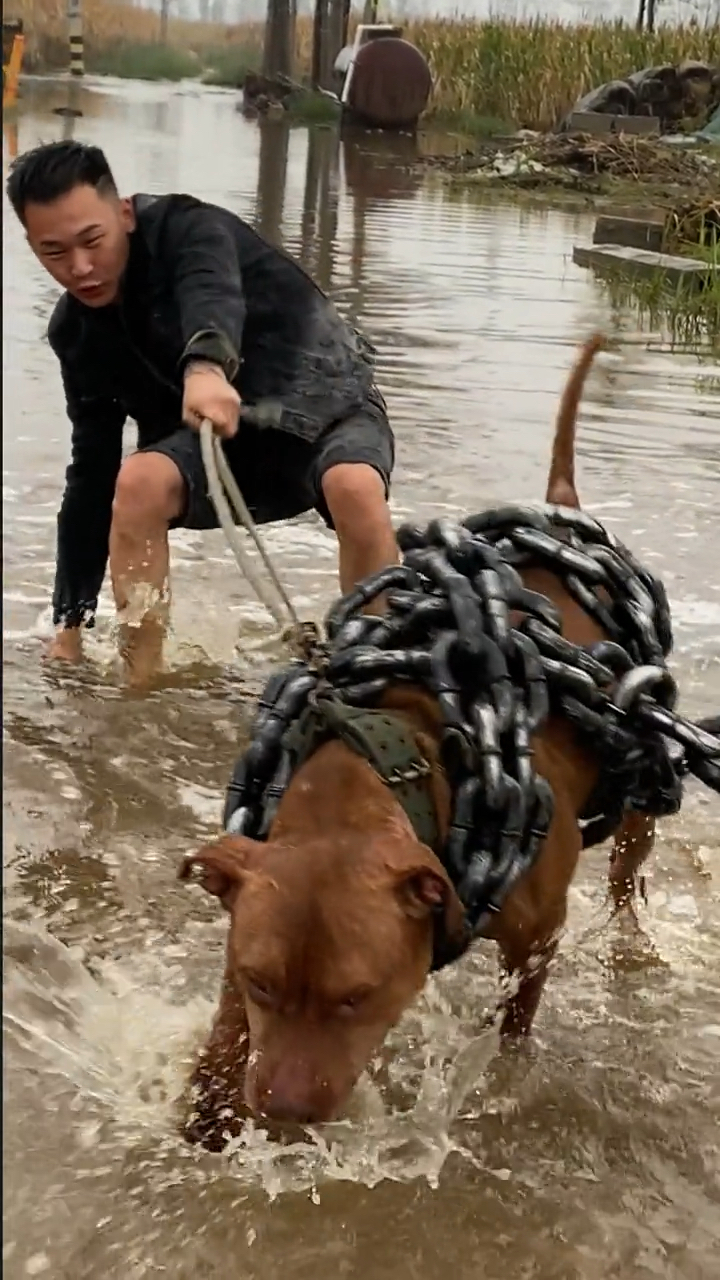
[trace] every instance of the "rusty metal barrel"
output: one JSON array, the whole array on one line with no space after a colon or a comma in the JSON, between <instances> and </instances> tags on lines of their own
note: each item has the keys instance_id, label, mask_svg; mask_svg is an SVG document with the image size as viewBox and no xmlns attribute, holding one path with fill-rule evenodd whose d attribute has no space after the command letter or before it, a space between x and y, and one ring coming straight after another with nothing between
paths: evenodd
<instances>
[{"instance_id":1,"label":"rusty metal barrel","mask_svg":"<svg viewBox=\"0 0 720 1280\"><path fill-rule=\"evenodd\" d=\"M352 70L345 107L346 114L353 122L371 127L396 130L415 128L421 114L427 105L432 87L431 73L427 61L419 50L410 42L398 37L384 37L370 40L358 50Z\"/></svg>"}]
</instances>

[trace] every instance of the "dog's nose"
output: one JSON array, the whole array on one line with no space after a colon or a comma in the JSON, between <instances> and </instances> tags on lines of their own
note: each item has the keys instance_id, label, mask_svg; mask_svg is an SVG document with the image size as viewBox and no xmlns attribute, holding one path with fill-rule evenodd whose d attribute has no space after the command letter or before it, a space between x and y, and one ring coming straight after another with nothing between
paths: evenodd
<instances>
[{"instance_id":1,"label":"dog's nose","mask_svg":"<svg viewBox=\"0 0 720 1280\"><path fill-rule=\"evenodd\" d=\"M313 1107L304 1099L285 1099L281 1097L275 1097L270 1091L263 1099L261 1105L261 1117L275 1122L289 1124L308 1125L319 1122L321 1118Z\"/></svg>"},{"instance_id":2,"label":"dog's nose","mask_svg":"<svg viewBox=\"0 0 720 1280\"><path fill-rule=\"evenodd\" d=\"M264 1088L258 1089L258 1110L263 1117L272 1121L289 1124L306 1125L325 1122L330 1119L333 1107L330 1089L325 1081L314 1081L307 1087L303 1087L301 1081L289 1081L275 1080Z\"/></svg>"}]
</instances>

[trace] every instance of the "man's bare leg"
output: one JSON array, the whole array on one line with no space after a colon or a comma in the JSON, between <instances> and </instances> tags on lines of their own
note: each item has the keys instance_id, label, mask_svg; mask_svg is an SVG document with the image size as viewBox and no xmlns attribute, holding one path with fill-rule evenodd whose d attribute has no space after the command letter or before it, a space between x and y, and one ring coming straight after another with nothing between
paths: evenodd
<instances>
[{"instance_id":1,"label":"man's bare leg","mask_svg":"<svg viewBox=\"0 0 720 1280\"><path fill-rule=\"evenodd\" d=\"M332 517L339 543L339 571L341 592L348 593L363 578L399 561L399 555L382 478L372 466L362 463L343 463L330 468L322 478L323 493ZM381 601L376 601L367 611L381 611Z\"/></svg>"},{"instance_id":2,"label":"man's bare leg","mask_svg":"<svg viewBox=\"0 0 720 1280\"><path fill-rule=\"evenodd\" d=\"M168 528L171 521L181 514L184 500L184 482L178 468L170 458L160 453L140 452L130 456L121 467L116 486L110 535L110 569L120 628L120 651L125 663L129 682L136 686L145 685L157 672L162 662L162 647L168 620L170 602Z\"/></svg>"}]
</instances>

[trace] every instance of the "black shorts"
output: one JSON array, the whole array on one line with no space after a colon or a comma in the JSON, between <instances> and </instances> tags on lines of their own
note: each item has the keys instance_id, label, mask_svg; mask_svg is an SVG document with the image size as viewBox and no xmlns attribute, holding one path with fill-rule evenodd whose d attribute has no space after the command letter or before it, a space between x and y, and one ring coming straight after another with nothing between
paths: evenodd
<instances>
[{"instance_id":1,"label":"black shorts","mask_svg":"<svg viewBox=\"0 0 720 1280\"><path fill-rule=\"evenodd\" d=\"M320 486L324 474L336 464L361 463L372 466L383 479L387 497L394 463L394 439L383 398L374 391L358 413L332 425L313 443L287 432L242 422L236 436L223 443L228 462L255 523L262 524L287 519L315 508L329 527L334 527ZM165 454L175 462L185 481L186 503L183 513L170 527L206 530L218 527L218 520L208 491L198 432L184 426L165 438L140 450Z\"/></svg>"}]
</instances>

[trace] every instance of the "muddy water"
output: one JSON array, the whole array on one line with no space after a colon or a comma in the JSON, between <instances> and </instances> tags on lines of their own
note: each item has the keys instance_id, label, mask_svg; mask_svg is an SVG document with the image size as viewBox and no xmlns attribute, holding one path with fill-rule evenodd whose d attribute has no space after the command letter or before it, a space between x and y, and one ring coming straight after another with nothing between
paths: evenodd
<instances>
[{"instance_id":1,"label":"muddy water","mask_svg":"<svg viewBox=\"0 0 720 1280\"><path fill-rule=\"evenodd\" d=\"M528 1053L501 1063L482 1017L497 993L495 963L487 947L433 984L393 1038L388 1081L378 1096L358 1099L358 1118L283 1149L256 1133L223 1159L190 1153L176 1137L173 1108L191 1055L209 1020L220 971L224 923L198 890L181 890L173 878L180 855L216 830L221 793L259 681L275 657L267 621L248 599L218 535L174 536L175 618L165 685L144 699L124 692L113 661L112 611L106 597L84 670L62 676L40 666L53 564L54 522L69 445L58 374L43 334L56 295L5 209L4 343L5 687L5 1276L75 1280L318 1277L487 1280L711 1279L720 1255L720 1198L717 1138L720 1037L718 804L691 786L681 818L664 825L637 931L609 922L603 895L604 850L586 857L572 895L569 926ZM692 713L720 707L720 588L717 571L720 494L720 405L716 366L702 353L672 352L661 334L639 331L631 313L610 313L597 284L569 261L572 243L591 235L592 217L449 194L408 172L408 158L337 145L331 132L259 130L236 114L229 94L111 84L84 93L78 135L104 145L125 190L185 189L234 207L302 257L344 310L374 337L399 443L394 503L397 517L479 509L497 500L541 498L556 400L577 341L596 324L608 324L624 338L620 353L593 376L583 408L579 445L581 490L587 509L601 516L666 579L673 605L684 703ZM309 517L269 532L271 549L303 612L319 614L333 593L334 550L325 529ZM16 127L5 125L4 155L61 134L59 89L28 93Z\"/></svg>"}]
</instances>

